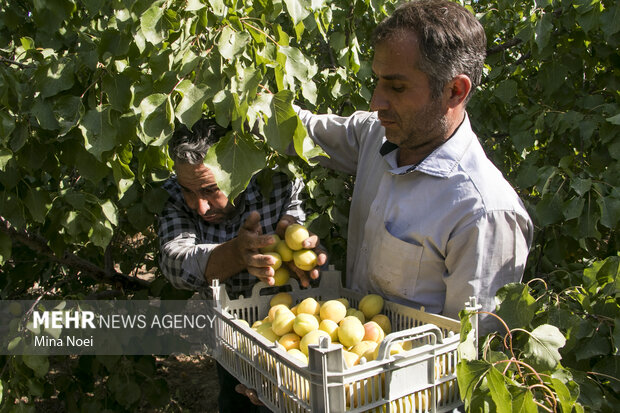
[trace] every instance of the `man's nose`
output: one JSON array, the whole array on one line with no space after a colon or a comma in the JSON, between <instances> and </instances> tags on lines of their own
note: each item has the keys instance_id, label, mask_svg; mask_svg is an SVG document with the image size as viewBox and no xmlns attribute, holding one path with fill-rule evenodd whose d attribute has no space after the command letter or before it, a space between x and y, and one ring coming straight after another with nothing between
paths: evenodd
<instances>
[{"instance_id":1,"label":"man's nose","mask_svg":"<svg viewBox=\"0 0 620 413\"><path fill-rule=\"evenodd\" d=\"M379 87L376 87L374 91L371 99L370 106L371 111L380 111L389 109L389 104L383 93L381 92Z\"/></svg>"},{"instance_id":2,"label":"man's nose","mask_svg":"<svg viewBox=\"0 0 620 413\"><path fill-rule=\"evenodd\" d=\"M209 201L205 198L198 198L197 201L197 206L196 211L201 215L205 215L211 208Z\"/></svg>"}]
</instances>

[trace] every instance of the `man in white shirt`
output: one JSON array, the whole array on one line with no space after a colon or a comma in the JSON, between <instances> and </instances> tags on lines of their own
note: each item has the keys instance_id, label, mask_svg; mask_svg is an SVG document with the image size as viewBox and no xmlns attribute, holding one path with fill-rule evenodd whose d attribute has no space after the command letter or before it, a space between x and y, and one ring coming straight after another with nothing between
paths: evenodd
<instances>
[{"instance_id":1,"label":"man in white shirt","mask_svg":"<svg viewBox=\"0 0 620 413\"><path fill-rule=\"evenodd\" d=\"M506 283L521 281L533 233L532 222L517 194L487 157L471 127L465 106L481 78L486 46L485 32L475 17L460 5L446 0L419 0L404 4L378 26L375 32L375 52L372 67L378 81L370 104L371 112L357 112L350 116L319 115L297 108L298 114L313 140L331 156L323 162L325 166L353 174L356 178L349 219L346 286L360 291L378 293L389 300L456 318L470 296L476 296L484 311L493 311L495 292ZM481 318L481 333L493 327L490 316Z\"/></svg>"}]
</instances>

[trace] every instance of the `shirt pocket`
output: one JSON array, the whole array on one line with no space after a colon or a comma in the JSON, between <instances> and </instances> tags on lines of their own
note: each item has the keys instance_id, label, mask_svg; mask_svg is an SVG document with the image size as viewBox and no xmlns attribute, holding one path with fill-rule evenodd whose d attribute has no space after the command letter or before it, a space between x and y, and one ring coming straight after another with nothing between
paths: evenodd
<instances>
[{"instance_id":1,"label":"shirt pocket","mask_svg":"<svg viewBox=\"0 0 620 413\"><path fill-rule=\"evenodd\" d=\"M377 232L377 238L374 240L369 259L369 277L372 285L385 295L401 298L412 299L418 278L423 249L422 245L415 245L399 239L390 234L383 224Z\"/></svg>"}]
</instances>

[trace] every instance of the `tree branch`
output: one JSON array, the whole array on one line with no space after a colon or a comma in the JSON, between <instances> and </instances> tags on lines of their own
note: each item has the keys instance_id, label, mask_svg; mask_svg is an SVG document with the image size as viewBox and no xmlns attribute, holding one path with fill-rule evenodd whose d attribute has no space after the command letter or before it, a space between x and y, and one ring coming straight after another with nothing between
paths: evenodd
<instances>
[{"instance_id":1,"label":"tree branch","mask_svg":"<svg viewBox=\"0 0 620 413\"><path fill-rule=\"evenodd\" d=\"M28 65L0 56L0 62L5 63L11 65L15 65L19 67L24 69L29 68L33 68L37 67L33 65Z\"/></svg>"},{"instance_id":2,"label":"tree branch","mask_svg":"<svg viewBox=\"0 0 620 413\"><path fill-rule=\"evenodd\" d=\"M501 44L497 45L496 45L487 49L487 56L498 53L504 51L521 43L522 43L522 39L518 38L513 38Z\"/></svg>"},{"instance_id":3,"label":"tree branch","mask_svg":"<svg viewBox=\"0 0 620 413\"><path fill-rule=\"evenodd\" d=\"M150 286L149 282L117 272L112 268L108 271L99 267L91 262L69 252L65 252L62 257L57 256L48 246L47 242L44 238L38 235L29 233L25 230L21 231L16 230L4 217L0 216L0 231L9 235L12 240L16 241L41 255L45 256L60 264L65 265L74 269L87 273L98 281L103 283L115 285L119 283L124 287L144 288Z\"/></svg>"}]
</instances>

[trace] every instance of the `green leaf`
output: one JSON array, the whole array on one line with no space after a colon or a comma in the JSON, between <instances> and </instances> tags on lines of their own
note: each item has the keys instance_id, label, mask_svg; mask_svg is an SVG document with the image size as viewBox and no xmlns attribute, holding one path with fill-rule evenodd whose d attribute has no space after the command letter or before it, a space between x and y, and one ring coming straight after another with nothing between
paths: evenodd
<instances>
[{"instance_id":1,"label":"green leaf","mask_svg":"<svg viewBox=\"0 0 620 413\"><path fill-rule=\"evenodd\" d=\"M129 107L133 96L131 87L133 80L127 75L121 72L120 74L108 75L103 78L102 90L108 97L112 107L120 112L125 112Z\"/></svg>"},{"instance_id":2,"label":"green leaf","mask_svg":"<svg viewBox=\"0 0 620 413\"><path fill-rule=\"evenodd\" d=\"M511 79L507 79L499 83L495 90L495 94L499 99L508 104L513 102L517 96L517 89L518 87L517 82Z\"/></svg>"},{"instance_id":3,"label":"green leaf","mask_svg":"<svg viewBox=\"0 0 620 413\"><path fill-rule=\"evenodd\" d=\"M195 122L199 120L203 115L203 106L207 98L211 97L207 92L211 89L206 85L196 85L186 79L181 82L177 87L176 90L180 92L182 96L182 98L175 110L175 115L178 120L189 128L191 129Z\"/></svg>"},{"instance_id":4,"label":"green leaf","mask_svg":"<svg viewBox=\"0 0 620 413\"><path fill-rule=\"evenodd\" d=\"M473 395L476 391L487 372L493 368L491 364L482 360L477 360L467 361L461 360L457 365L457 376L458 386L461 398L461 399L466 401L466 408L467 406L467 401L472 399Z\"/></svg>"},{"instance_id":5,"label":"green leaf","mask_svg":"<svg viewBox=\"0 0 620 413\"><path fill-rule=\"evenodd\" d=\"M204 162L207 167L212 170L219 188L227 195L230 200L234 200L247 186L252 176L266 166L266 158L264 153L254 145L251 138L240 135L235 132L229 132L226 136L221 139L217 144L209 148Z\"/></svg>"},{"instance_id":6,"label":"green leaf","mask_svg":"<svg viewBox=\"0 0 620 413\"><path fill-rule=\"evenodd\" d=\"M163 1L159 0L152 4L150 8L143 13L140 18L141 30L146 40L154 45L158 45L165 39L165 31L162 19L164 15L164 11L162 7Z\"/></svg>"},{"instance_id":7,"label":"green leaf","mask_svg":"<svg viewBox=\"0 0 620 413\"><path fill-rule=\"evenodd\" d=\"M0 232L0 266L4 265L11 257L12 247L12 241L9 235L3 232Z\"/></svg>"},{"instance_id":8,"label":"green leaf","mask_svg":"<svg viewBox=\"0 0 620 413\"><path fill-rule=\"evenodd\" d=\"M499 289L496 295L495 300L497 304L496 314L504 320L509 328L518 328L527 327L531 322L536 313L537 305L535 299L530 295L528 286L520 283L510 283Z\"/></svg>"},{"instance_id":9,"label":"green leaf","mask_svg":"<svg viewBox=\"0 0 620 413\"><path fill-rule=\"evenodd\" d=\"M283 0L286 6L289 15L294 25L296 25L310 14L310 3L306 0Z\"/></svg>"},{"instance_id":10,"label":"green leaf","mask_svg":"<svg viewBox=\"0 0 620 413\"><path fill-rule=\"evenodd\" d=\"M8 162L13 158L13 154L9 149L1 148L0 149L0 171L4 171Z\"/></svg>"},{"instance_id":11,"label":"green leaf","mask_svg":"<svg viewBox=\"0 0 620 413\"><path fill-rule=\"evenodd\" d=\"M559 222L563 219L562 210L562 201L558 194L554 193L546 193L536 206L536 216L541 226L548 226Z\"/></svg>"},{"instance_id":12,"label":"green leaf","mask_svg":"<svg viewBox=\"0 0 620 413\"><path fill-rule=\"evenodd\" d=\"M291 105L294 96L291 91L285 90L277 93L271 98L270 111L265 127L265 137L269 145L275 150L284 154L288 148L293 139L294 134L297 127L298 119L296 114Z\"/></svg>"},{"instance_id":13,"label":"green leaf","mask_svg":"<svg viewBox=\"0 0 620 413\"><path fill-rule=\"evenodd\" d=\"M113 226L117 226L118 224L118 211L116 206L110 199L107 200L101 204L101 208L104 215Z\"/></svg>"},{"instance_id":14,"label":"green leaf","mask_svg":"<svg viewBox=\"0 0 620 413\"><path fill-rule=\"evenodd\" d=\"M103 152L112 150L117 145L117 136L118 132L115 125L112 121L111 116L111 108L108 104L104 106L98 106L92 109L87 112L79 126L84 138L86 150L101 161Z\"/></svg>"},{"instance_id":15,"label":"green leaf","mask_svg":"<svg viewBox=\"0 0 620 413\"><path fill-rule=\"evenodd\" d=\"M512 402L510 407L510 411L514 413L538 413L538 407L534 401L534 396L530 389L526 389L520 388L516 388L511 392L512 398Z\"/></svg>"},{"instance_id":16,"label":"green leaf","mask_svg":"<svg viewBox=\"0 0 620 413\"><path fill-rule=\"evenodd\" d=\"M588 191L590 191L592 184L592 180L590 179L583 179L576 177L572 179L570 185L573 190L580 196L584 196Z\"/></svg>"},{"instance_id":17,"label":"green leaf","mask_svg":"<svg viewBox=\"0 0 620 413\"><path fill-rule=\"evenodd\" d=\"M571 200L566 202L563 207L562 210L565 220L569 220L577 218L581 216L585 202L584 198L578 198L576 197Z\"/></svg>"},{"instance_id":18,"label":"green leaf","mask_svg":"<svg viewBox=\"0 0 620 413\"><path fill-rule=\"evenodd\" d=\"M226 15L227 8L225 4L224 5L224 0L209 0L208 2L211 7L211 9L216 16L223 17Z\"/></svg>"},{"instance_id":19,"label":"green leaf","mask_svg":"<svg viewBox=\"0 0 620 413\"><path fill-rule=\"evenodd\" d=\"M215 108L215 114L216 122L223 127L227 127L230 123L232 117L232 113L235 105L235 98L232 93L228 90L225 89L220 91L214 96L213 100L213 104Z\"/></svg>"},{"instance_id":20,"label":"green leaf","mask_svg":"<svg viewBox=\"0 0 620 413\"><path fill-rule=\"evenodd\" d=\"M108 220L104 220L95 222L90 232L89 233L89 237L93 244L99 247L104 250L110 242L113 236L114 232L113 228L111 224Z\"/></svg>"},{"instance_id":21,"label":"green leaf","mask_svg":"<svg viewBox=\"0 0 620 413\"><path fill-rule=\"evenodd\" d=\"M549 42L553 28L553 23L552 21L553 15L549 13L544 13L541 19L538 20L536 24L535 35L535 41L538 48L539 54L545 49Z\"/></svg>"},{"instance_id":22,"label":"green leaf","mask_svg":"<svg viewBox=\"0 0 620 413\"><path fill-rule=\"evenodd\" d=\"M0 111L0 139L7 142L11 134L15 128L15 119L9 114L3 111Z\"/></svg>"},{"instance_id":23,"label":"green leaf","mask_svg":"<svg viewBox=\"0 0 620 413\"><path fill-rule=\"evenodd\" d=\"M534 329L531 333L527 343L524 347L523 355L527 358L530 364L538 371L544 370L545 371L555 369L561 359L559 351L566 343L565 338L557 327L549 324L544 324Z\"/></svg>"},{"instance_id":24,"label":"green leaf","mask_svg":"<svg viewBox=\"0 0 620 413\"><path fill-rule=\"evenodd\" d=\"M493 400L499 413L512 413L512 403L511 396L506 387L507 385L505 377L494 366L488 370L486 378L490 393Z\"/></svg>"},{"instance_id":25,"label":"green leaf","mask_svg":"<svg viewBox=\"0 0 620 413\"><path fill-rule=\"evenodd\" d=\"M49 207L50 201L49 197L48 192L40 189L31 188L28 192L24 200L24 203L28 209L34 221L41 223L45 222L45 218Z\"/></svg>"},{"instance_id":26,"label":"green leaf","mask_svg":"<svg viewBox=\"0 0 620 413\"><path fill-rule=\"evenodd\" d=\"M49 370L49 361L47 356L39 355L23 355L22 358L23 362L31 369L32 369L37 377L44 377Z\"/></svg>"},{"instance_id":27,"label":"green leaf","mask_svg":"<svg viewBox=\"0 0 620 413\"><path fill-rule=\"evenodd\" d=\"M53 113L57 124L60 128L59 135L62 136L66 134L76 126L77 126L84 113L84 108L80 96L74 96L66 95L54 100Z\"/></svg>"},{"instance_id":28,"label":"green leaf","mask_svg":"<svg viewBox=\"0 0 620 413\"><path fill-rule=\"evenodd\" d=\"M171 104L169 95L161 93L157 93L148 96L142 100L139 106L140 114L140 132L139 137L142 142L148 145L152 145L157 146L163 144L167 138L171 135L174 129L173 116L174 111Z\"/></svg>"},{"instance_id":29,"label":"green leaf","mask_svg":"<svg viewBox=\"0 0 620 413\"><path fill-rule=\"evenodd\" d=\"M60 92L71 88L74 84L74 77L76 70L74 62L68 59L62 59L58 60L54 59L48 65L40 66L37 70L35 76L35 80L40 89L40 96L44 98L57 95Z\"/></svg>"},{"instance_id":30,"label":"green leaf","mask_svg":"<svg viewBox=\"0 0 620 413\"><path fill-rule=\"evenodd\" d=\"M606 227L612 230L616 229L618 222L620 218L620 199L610 196L606 196L604 197L600 197L596 200L601 212L601 216L600 223Z\"/></svg>"},{"instance_id":31,"label":"green leaf","mask_svg":"<svg viewBox=\"0 0 620 413\"><path fill-rule=\"evenodd\" d=\"M607 121L615 125L620 125L620 114L618 114L612 117L606 118Z\"/></svg>"},{"instance_id":32,"label":"green leaf","mask_svg":"<svg viewBox=\"0 0 620 413\"><path fill-rule=\"evenodd\" d=\"M609 38L613 35L620 31L620 26L617 21L620 21L620 4L617 2L611 2L609 7L605 9L600 18L601 20L603 32L604 32L607 38Z\"/></svg>"},{"instance_id":33,"label":"green leaf","mask_svg":"<svg viewBox=\"0 0 620 413\"><path fill-rule=\"evenodd\" d=\"M221 33L217 43L218 49L220 53L225 59L232 60L239 54L241 54L251 39L251 35L246 32L236 32L229 26L225 26Z\"/></svg>"},{"instance_id":34,"label":"green leaf","mask_svg":"<svg viewBox=\"0 0 620 413\"><path fill-rule=\"evenodd\" d=\"M551 382L553 386L553 389L557 395L559 400L562 407L562 411L568 413L572 412L576 402L578 394L578 387L576 393L571 393L571 392L565 383L557 378L552 377Z\"/></svg>"},{"instance_id":35,"label":"green leaf","mask_svg":"<svg viewBox=\"0 0 620 413\"><path fill-rule=\"evenodd\" d=\"M316 73L317 69L315 63L302 54L302 52L297 48L289 46L281 46L278 50L278 60L285 68L286 76L292 76L297 79L303 84L313 77Z\"/></svg>"}]
</instances>

